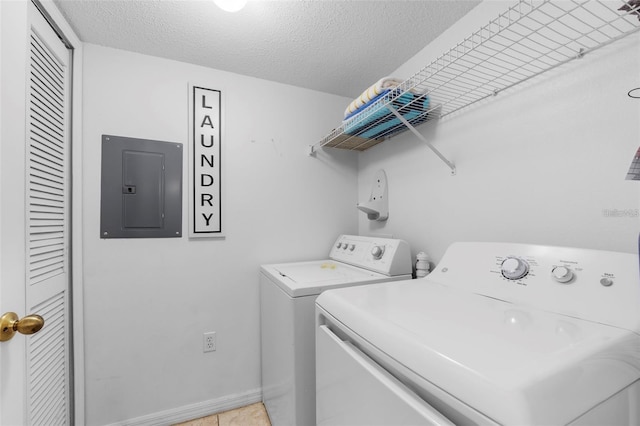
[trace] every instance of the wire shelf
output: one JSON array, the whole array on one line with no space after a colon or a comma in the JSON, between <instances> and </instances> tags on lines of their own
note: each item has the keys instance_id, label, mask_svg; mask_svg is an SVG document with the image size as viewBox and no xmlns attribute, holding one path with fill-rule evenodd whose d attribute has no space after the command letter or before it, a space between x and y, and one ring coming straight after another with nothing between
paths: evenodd
<instances>
[{"instance_id":1,"label":"wire shelf","mask_svg":"<svg viewBox=\"0 0 640 426\"><path fill-rule=\"evenodd\" d=\"M393 136L431 119L444 117L570 61L640 30L640 1L634 0L543 1L521 0L519 3L442 55L360 113L348 119L311 148L311 153L322 146L363 151ZM412 100L403 102L397 101L410 95ZM402 121L398 114L407 119Z\"/></svg>"}]
</instances>

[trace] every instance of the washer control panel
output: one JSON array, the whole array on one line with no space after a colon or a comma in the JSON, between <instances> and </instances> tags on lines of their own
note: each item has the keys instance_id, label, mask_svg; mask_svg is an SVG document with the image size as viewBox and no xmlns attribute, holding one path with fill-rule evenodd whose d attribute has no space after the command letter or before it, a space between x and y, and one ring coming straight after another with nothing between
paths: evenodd
<instances>
[{"instance_id":1,"label":"washer control panel","mask_svg":"<svg viewBox=\"0 0 640 426\"><path fill-rule=\"evenodd\" d=\"M339 235L330 252L329 257L334 260L346 263L390 276L403 275L412 273L412 265L411 256L408 244L404 241L399 239L357 236L349 235Z\"/></svg>"},{"instance_id":2,"label":"washer control panel","mask_svg":"<svg viewBox=\"0 0 640 426\"><path fill-rule=\"evenodd\" d=\"M630 329L640 329L640 280L638 256L635 254L559 247L503 243L455 243L449 247L443 258L428 278L439 283L508 302Z\"/></svg>"}]
</instances>

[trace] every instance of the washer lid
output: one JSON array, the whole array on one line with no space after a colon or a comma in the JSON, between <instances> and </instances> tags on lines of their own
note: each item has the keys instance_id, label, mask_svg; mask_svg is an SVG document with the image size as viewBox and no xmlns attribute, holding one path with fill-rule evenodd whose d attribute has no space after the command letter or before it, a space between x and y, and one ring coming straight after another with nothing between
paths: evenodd
<instances>
[{"instance_id":1,"label":"washer lid","mask_svg":"<svg viewBox=\"0 0 640 426\"><path fill-rule=\"evenodd\" d=\"M385 275L331 260L316 261L268 265L262 265L262 270L272 276L277 285L292 297L315 295L327 289L341 287L357 283L361 284L386 280L391 278Z\"/></svg>"},{"instance_id":2,"label":"washer lid","mask_svg":"<svg viewBox=\"0 0 640 426\"><path fill-rule=\"evenodd\" d=\"M318 306L355 333L424 379L434 384L500 424L566 424L640 378L640 336L630 331L533 309L465 292L422 279L370 286L340 289L322 294L317 300Z\"/></svg>"}]
</instances>

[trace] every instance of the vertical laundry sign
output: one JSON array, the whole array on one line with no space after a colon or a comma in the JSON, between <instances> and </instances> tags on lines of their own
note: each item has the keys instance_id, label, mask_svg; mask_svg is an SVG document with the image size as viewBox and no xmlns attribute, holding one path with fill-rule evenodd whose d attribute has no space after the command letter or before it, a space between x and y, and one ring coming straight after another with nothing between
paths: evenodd
<instances>
[{"instance_id":1,"label":"vertical laundry sign","mask_svg":"<svg viewBox=\"0 0 640 426\"><path fill-rule=\"evenodd\" d=\"M222 204L222 188L221 183L222 147L221 116L222 104L221 91L190 85L191 135L192 152L191 159L191 181L190 202L191 208L189 237L223 237Z\"/></svg>"}]
</instances>

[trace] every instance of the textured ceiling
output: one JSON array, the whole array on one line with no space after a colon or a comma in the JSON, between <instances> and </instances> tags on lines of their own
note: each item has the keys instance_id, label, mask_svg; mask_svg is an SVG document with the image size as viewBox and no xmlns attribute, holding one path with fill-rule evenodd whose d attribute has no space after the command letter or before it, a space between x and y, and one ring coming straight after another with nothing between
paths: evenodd
<instances>
[{"instance_id":1,"label":"textured ceiling","mask_svg":"<svg viewBox=\"0 0 640 426\"><path fill-rule=\"evenodd\" d=\"M310 0L250 1L244 9L236 13L223 12L210 0L54 0L82 41L185 62L354 98L381 77L389 74L479 3L475 0L417 1Z\"/></svg>"}]
</instances>

